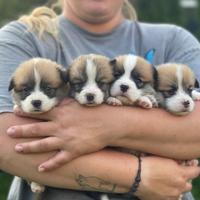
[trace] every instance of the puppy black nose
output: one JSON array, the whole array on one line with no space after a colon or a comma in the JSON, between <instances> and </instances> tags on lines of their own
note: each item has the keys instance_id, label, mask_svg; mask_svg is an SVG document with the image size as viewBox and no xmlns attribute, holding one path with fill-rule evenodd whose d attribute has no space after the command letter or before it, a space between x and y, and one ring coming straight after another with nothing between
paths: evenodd
<instances>
[{"instance_id":1,"label":"puppy black nose","mask_svg":"<svg viewBox=\"0 0 200 200\"><path fill-rule=\"evenodd\" d=\"M127 92L127 91L129 88L129 86L125 85L121 84L123 85L120 85L120 88L123 93Z\"/></svg>"},{"instance_id":2,"label":"puppy black nose","mask_svg":"<svg viewBox=\"0 0 200 200\"><path fill-rule=\"evenodd\" d=\"M188 100L186 101L184 101L183 104L185 108L188 108L190 104L190 101Z\"/></svg>"},{"instance_id":3,"label":"puppy black nose","mask_svg":"<svg viewBox=\"0 0 200 200\"><path fill-rule=\"evenodd\" d=\"M86 94L86 97L88 102L92 102L94 99L94 94L90 93Z\"/></svg>"},{"instance_id":4,"label":"puppy black nose","mask_svg":"<svg viewBox=\"0 0 200 200\"><path fill-rule=\"evenodd\" d=\"M36 108L40 108L42 103L41 100L32 100L32 102L31 102L34 107Z\"/></svg>"}]
</instances>

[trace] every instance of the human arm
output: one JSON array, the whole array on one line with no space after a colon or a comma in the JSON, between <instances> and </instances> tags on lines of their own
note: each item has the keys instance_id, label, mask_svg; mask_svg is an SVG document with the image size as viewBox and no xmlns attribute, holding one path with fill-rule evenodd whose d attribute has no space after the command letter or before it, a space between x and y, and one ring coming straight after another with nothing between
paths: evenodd
<instances>
[{"instance_id":1,"label":"human arm","mask_svg":"<svg viewBox=\"0 0 200 200\"><path fill-rule=\"evenodd\" d=\"M96 151L108 146L118 146L150 153L157 155L179 159L192 159L200 156L199 147L200 137L198 133L199 131L199 120L198 115L200 107L198 103L194 112L187 116L181 117L174 116L160 109L152 109L151 112L138 108L131 108L125 107L119 108L115 108L108 106L101 106L97 108L86 108L72 101L66 103L54 109L50 112L44 115L37 115L38 118L42 118L50 120L49 122L44 122L47 124L40 123L22 126L14 126L16 133L13 133L12 137L41 137L48 136L48 138L27 144L23 144L23 153L34 152L46 152L59 149L64 151L53 161L60 162L61 159L66 162L80 155ZM48 164L50 166L54 163L50 160Z\"/></svg>"},{"instance_id":2,"label":"human arm","mask_svg":"<svg viewBox=\"0 0 200 200\"><path fill-rule=\"evenodd\" d=\"M39 173L37 169L38 164L52 156L54 153L42 154L35 154L25 155L17 154L14 150L14 145L19 141L25 141L25 139L10 139L5 133L7 127L13 124L21 124L34 122L32 119L20 118L12 114L0 114L0 168L12 174L20 176L26 179L38 182L45 185L61 188L64 188L80 190L91 190L105 192L123 193L128 191L133 182L138 166L137 159L132 155L107 149L91 154L83 156L72 161L62 167L50 172ZM162 158L150 157L142 159L142 181L137 194L145 199L144 194L148 193L148 200L158 199L161 200L169 196L178 197L183 192L190 191L192 186L186 182L188 179L193 178L199 175L200 171L199 167L186 167L178 165L175 161Z\"/></svg>"}]
</instances>

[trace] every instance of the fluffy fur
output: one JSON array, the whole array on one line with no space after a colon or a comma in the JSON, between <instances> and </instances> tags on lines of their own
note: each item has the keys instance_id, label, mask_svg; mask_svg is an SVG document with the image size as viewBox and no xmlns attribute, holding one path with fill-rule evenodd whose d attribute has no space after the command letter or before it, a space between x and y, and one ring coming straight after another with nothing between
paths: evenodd
<instances>
[{"instance_id":1,"label":"fluffy fur","mask_svg":"<svg viewBox=\"0 0 200 200\"><path fill-rule=\"evenodd\" d=\"M14 104L20 107L24 112L29 113L39 113L48 111L59 103L62 99L68 95L68 87L67 83L68 79L67 76L67 72L60 66L56 63L52 61L46 59L40 58L35 58L24 62L18 67L14 73L10 82L9 89L12 93Z\"/></svg>"},{"instance_id":2,"label":"fluffy fur","mask_svg":"<svg viewBox=\"0 0 200 200\"><path fill-rule=\"evenodd\" d=\"M162 107L171 113L178 115L185 115L193 111L195 106L194 100L200 100L200 93L194 90L194 88L198 88L199 87L199 83L198 82L195 78L195 76L193 72L187 65L171 63L167 63L169 64L163 64L158 66L157 68L158 76L158 80L157 91L159 96L161 97L159 102L161 106Z\"/></svg>"},{"instance_id":3,"label":"fluffy fur","mask_svg":"<svg viewBox=\"0 0 200 200\"><path fill-rule=\"evenodd\" d=\"M74 61L70 67L69 70L70 92L70 96L71 96L77 100L80 104L90 106L96 106L101 104L106 101L107 97L108 99L109 93L110 85L113 80L112 70L108 58L104 56L92 54L88 54L90 55L84 55L77 58Z\"/></svg>"},{"instance_id":4,"label":"fluffy fur","mask_svg":"<svg viewBox=\"0 0 200 200\"><path fill-rule=\"evenodd\" d=\"M157 73L155 68L144 59L141 57L133 55L123 55L117 57L110 62L113 68L113 72L115 79L112 85L110 90L111 96L108 100L108 103L112 105L136 105L140 106L144 108L149 108L156 107L157 105L154 95L155 94L154 85L157 79Z\"/></svg>"}]
</instances>

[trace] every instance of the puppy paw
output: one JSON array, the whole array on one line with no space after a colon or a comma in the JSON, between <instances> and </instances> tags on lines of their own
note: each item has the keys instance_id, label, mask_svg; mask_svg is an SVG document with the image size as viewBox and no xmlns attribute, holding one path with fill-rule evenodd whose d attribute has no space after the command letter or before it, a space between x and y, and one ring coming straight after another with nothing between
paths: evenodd
<instances>
[{"instance_id":1,"label":"puppy paw","mask_svg":"<svg viewBox=\"0 0 200 200\"><path fill-rule=\"evenodd\" d=\"M198 101L200 101L200 92L199 92L195 90L192 91L192 96L193 100Z\"/></svg>"},{"instance_id":2,"label":"puppy paw","mask_svg":"<svg viewBox=\"0 0 200 200\"><path fill-rule=\"evenodd\" d=\"M194 160L189 160L185 161L185 165L188 166L198 166L199 163L197 159L192 159Z\"/></svg>"},{"instance_id":3,"label":"puppy paw","mask_svg":"<svg viewBox=\"0 0 200 200\"><path fill-rule=\"evenodd\" d=\"M154 106L153 105L150 99L146 96L143 96L138 100L137 105L139 106L146 109L150 109Z\"/></svg>"},{"instance_id":4,"label":"puppy paw","mask_svg":"<svg viewBox=\"0 0 200 200\"><path fill-rule=\"evenodd\" d=\"M35 182L31 182L31 184L30 184L32 192L36 193L40 193L44 192L45 188L46 187Z\"/></svg>"},{"instance_id":5,"label":"puppy paw","mask_svg":"<svg viewBox=\"0 0 200 200\"><path fill-rule=\"evenodd\" d=\"M147 96L150 100L152 104L152 107L157 108L158 106L158 102L156 98L152 95L147 95Z\"/></svg>"},{"instance_id":6,"label":"puppy paw","mask_svg":"<svg viewBox=\"0 0 200 200\"><path fill-rule=\"evenodd\" d=\"M106 102L107 102L107 104L114 106L122 106L122 102L118 99L114 97L109 97Z\"/></svg>"},{"instance_id":7,"label":"puppy paw","mask_svg":"<svg viewBox=\"0 0 200 200\"><path fill-rule=\"evenodd\" d=\"M178 199L178 200L182 200L183 198L183 194L181 194Z\"/></svg>"}]
</instances>

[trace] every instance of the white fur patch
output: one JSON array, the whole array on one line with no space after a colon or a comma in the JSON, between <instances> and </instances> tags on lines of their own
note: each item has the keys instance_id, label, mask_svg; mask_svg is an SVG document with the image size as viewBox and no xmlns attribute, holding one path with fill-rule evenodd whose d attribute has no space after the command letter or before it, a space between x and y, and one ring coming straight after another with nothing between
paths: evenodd
<instances>
[{"instance_id":1,"label":"white fur patch","mask_svg":"<svg viewBox=\"0 0 200 200\"><path fill-rule=\"evenodd\" d=\"M140 96L141 96L141 92L137 87L135 83L131 78L131 73L134 68L135 68L137 61L137 56L132 55L128 55L125 60L123 64L124 68L124 74L118 79L114 82L111 88L111 96L115 97L118 96L122 96L122 95L127 97L133 102L137 101ZM124 93L122 92L120 87L121 85L125 85L129 87L129 88L126 93L125 91Z\"/></svg>"},{"instance_id":2,"label":"white fur patch","mask_svg":"<svg viewBox=\"0 0 200 200\"><path fill-rule=\"evenodd\" d=\"M87 59L86 63L86 69L87 81L85 85L80 93L76 93L75 96L76 100L81 104L87 104L89 105L90 103L94 105L97 105L103 103L104 99L104 94L98 86L96 82L97 70L96 66L92 59ZM93 102L88 102L87 97L88 94L92 94L94 97L94 98Z\"/></svg>"},{"instance_id":3,"label":"white fur patch","mask_svg":"<svg viewBox=\"0 0 200 200\"><path fill-rule=\"evenodd\" d=\"M41 79L40 75L37 70L38 69L34 68L34 72L35 82L36 82L34 90L30 95L26 97L26 99L21 101L21 107L24 112L29 113L35 113L46 112L50 110L52 108L58 103L56 98L50 98L45 94L41 91L40 90L40 85ZM34 101L35 100L40 100L41 102L41 107L39 112L37 111L36 110L34 106L32 105L32 101Z\"/></svg>"},{"instance_id":4,"label":"white fur patch","mask_svg":"<svg viewBox=\"0 0 200 200\"><path fill-rule=\"evenodd\" d=\"M171 112L182 115L182 114L186 114L193 111L194 107L194 102L192 98L184 91L183 86L183 71L181 65L177 65L177 69L176 73L178 86L178 90L177 90L176 94L171 97L167 99L166 104L166 108ZM189 102L189 106L186 108L185 108L183 103L185 102L187 101Z\"/></svg>"},{"instance_id":5,"label":"white fur patch","mask_svg":"<svg viewBox=\"0 0 200 200\"><path fill-rule=\"evenodd\" d=\"M200 101L200 92L199 92L195 90L192 91L192 96L193 100L198 101Z\"/></svg>"}]
</instances>

